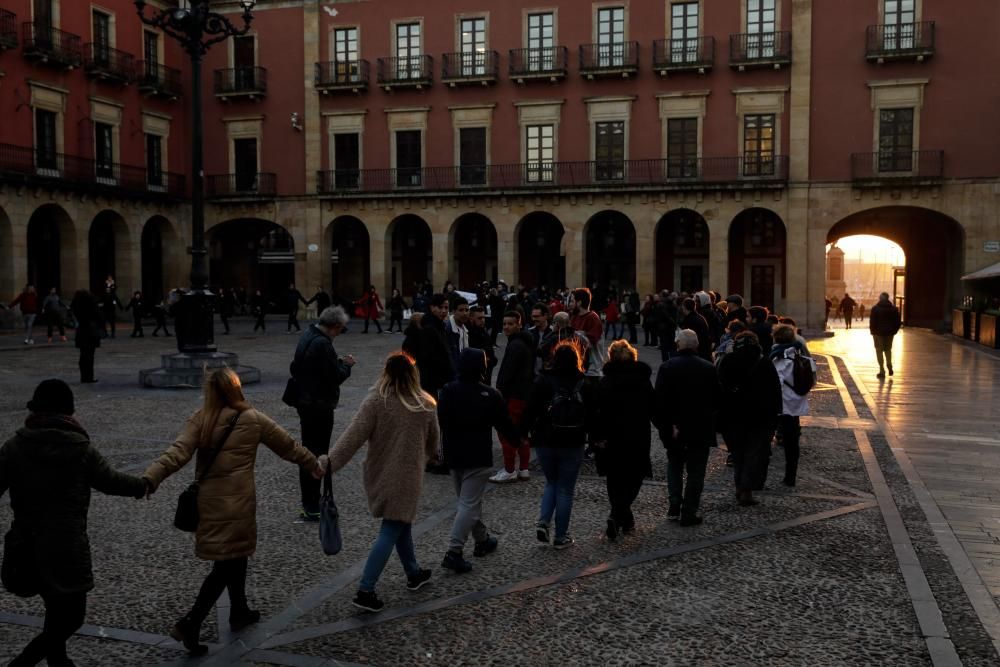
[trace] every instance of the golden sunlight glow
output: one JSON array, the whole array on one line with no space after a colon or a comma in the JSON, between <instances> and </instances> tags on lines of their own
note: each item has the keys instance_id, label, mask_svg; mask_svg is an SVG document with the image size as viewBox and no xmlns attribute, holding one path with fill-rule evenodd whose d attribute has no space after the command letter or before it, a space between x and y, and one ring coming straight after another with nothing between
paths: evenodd
<instances>
[{"instance_id":1,"label":"golden sunlight glow","mask_svg":"<svg viewBox=\"0 0 1000 667\"><path fill-rule=\"evenodd\" d=\"M868 235L847 236L839 240L836 245L844 251L846 260L860 261L865 263L888 264L894 266L901 266L905 264L905 254L899 245L887 239L881 237Z\"/></svg>"}]
</instances>

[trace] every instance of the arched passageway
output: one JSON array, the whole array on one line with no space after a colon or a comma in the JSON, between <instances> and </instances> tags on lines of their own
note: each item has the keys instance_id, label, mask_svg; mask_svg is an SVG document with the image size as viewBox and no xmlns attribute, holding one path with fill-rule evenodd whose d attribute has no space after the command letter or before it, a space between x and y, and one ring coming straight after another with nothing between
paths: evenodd
<instances>
[{"instance_id":1,"label":"arched passageway","mask_svg":"<svg viewBox=\"0 0 1000 667\"><path fill-rule=\"evenodd\" d=\"M110 275L114 277L118 286L119 297L125 299L127 294L138 287L131 269L130 241L128 226L121 215L111 210L105 210L98 214L91 223L88 237L89 283L91 291L96 294L103 292L106 278Z\"/></svg>"},{"instance_id":2,"label":"arched passageway","mask_svg":"<svg viewBox=\"0 0 1000 667\"><path fill-rule=\"evenodd\" d=\"M517 243L517 283L531 288L545 285L551 292L565 285L565 257L562 252L564 229L558 218L548 212L532 212L519 221L516 237Z\"/></svg>"},{"instance_id":3,"label":"arched passageway","mask_svg":"<svg viewBox=\"0 0 1000 667\"><path fill-rule=\"evenodd\" d=\"M760 208L751 208L737 215L731 223L729 233L729 292L743 295L746 304L764 306L774 313L780 311L784 305L786 266L786 228L780 217L771 210Z\"/></svg>"},{"instance_id":4,"label":"arched passageway","mask_svg":"<svg viewBox=\"0 0 1000 667\"><path fill-rule=\"evenodd\" d=\"M636 271L636 239L635 228L628 217L617 211L604 211L594 215L587 223L585 233L586 282L592 289L596 286L601 290L612 287L619 289L635 287Z\"/></svg>"},{"instance_id":5,"label":"arched passageway","mask_svg":"<svg viewBox=\"0 0 1000 667\"><path fill-rule=\"evenodd\" d=\"M73 223L65 210L55 204L47 204L36 210L29 220L27 231L27 253L28 257L26 282L34 284L40 293L47 293L51 287L56 287L64 294L87 286L76 274L74 262L76 258L76 247Z\"/></svg>"},{"instance_id":6,"label":"arched passageway","mask_svg":"<svg viewBox=\"0 0 1000 667\"><path fill-rule=\"evenodd\" d=\"M668 289L680 292L692 293L699 290L709 288L707 284L709 267L709 229L703 217L695 211L688 209L678 209L668 213L662 217L656 228L655 285L657 290Z\"/></svg>"},{"instance_id":7,"label":"arched passageway","mask_svg":"<svg viewBox=\"0 0 1000 667\"><path fill-rule=\"evenodd\" d=\"M260 289L265 297L274 304L271 308L277 312L287 312L284 297L289 284L295 281L294 250L294 240L285 228L270 221L258 219L238 219L221 223L208 230L210 254L210 284L231 289L244 288L249 296L256 289Z\"/></svg>"},{"instance_id":8,"label":"arched passageway","mask_svg":"<svg viewBox=\"0 0 1000 667\"><path fill-rule=\"evenodd\" d=\"M483 281L495 281L498 276L498 253L497 232L491 221L481 214L469 213L458 218L452 226L450 235L451 261L449 275L460 289L471 291Z\"/></svg>"},{"instance_id":9,"label":"arched passageway","mask_svg":"<svg viewBox=\"0 0 1000 667\"><path fill-rule=\"evenodd\" d=\"M370 283L370 238L367 228L361 220L352 216L342 216L333 220L327 230L327 246L330 250L330 285L331 293L350 300L359 298Z\"/></svg>"},{"instance_id":10,"label":"arched passageway","mask_svg":"<svg viewBox=\"0 0 1000 667\"><path fill-rule=\"evenodd\" d=\"M154 216L147 221L143 227L141 239L141 288L147 301L152 303L164 298L167 292L178 285L169 284L171 276L177 276L182 270L182 259L180 253L180 241L174 226L164 216Z\"/></svg>"},{"instance_id":11,"label":"arched passageway","mask_svg":"<svg viewBox=\"0 0 1000 667\"><path fill-rule=\"evenodd\" d=\"M386 232L387 264L390 268L389 285L390 289L399 289L402 294L412 297L420 286L432 276L432 237L430 228L425 221L416 215L407 214L398 217L390 224Z\"/></svg>"}]
</instances>

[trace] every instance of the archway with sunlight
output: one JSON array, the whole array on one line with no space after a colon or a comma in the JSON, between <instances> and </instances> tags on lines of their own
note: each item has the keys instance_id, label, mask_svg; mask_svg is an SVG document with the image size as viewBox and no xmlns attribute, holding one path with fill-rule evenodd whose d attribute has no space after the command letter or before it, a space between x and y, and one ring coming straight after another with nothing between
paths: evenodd
<instances>
[{"instance_id":1,"label":"archway with sunlight","mask_svg":"<svg viewBox=\"0 0 1000 667\"><path fill-rule=\"evenodd\" d=\"M838 328L853 328L857 322L864 328L866 317L882 292L886 292L901 311L905 311L906 254L900 245L884 237L869 235L852 235L840 238L827 245L826 258L826 296L830 303L828 326Z\"/></svg>"}]
</instances>

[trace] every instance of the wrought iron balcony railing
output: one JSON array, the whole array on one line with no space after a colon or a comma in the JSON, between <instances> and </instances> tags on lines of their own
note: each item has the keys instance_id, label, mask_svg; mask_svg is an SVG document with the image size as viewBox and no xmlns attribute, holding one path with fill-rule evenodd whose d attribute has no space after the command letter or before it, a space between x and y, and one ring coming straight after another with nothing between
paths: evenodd
<instances>
[{"instance_id":1,"label":"wrought iron balcony railing","mask_svg":"<svg viewBox=\"0 0 1000 667\"><path fill-rule=\"evenodd\" d=\"M181 95L181 74L179 70L149 61L138 61L136 71L136 77L140 91L148 95L176 99Z\"/></svg>"},{"instance_id":2,"label":"wrought iron balcony railing","mask_svg":"<svg viewBox=\"0 0 1000 667\"><path fill-rule=\"evenodd\" d=\"M379 58L377 62L377 76L378 84L386 88L410 86L419 88L430 85L433 80L433 58L428 55L393 57Z\"/></svg>"},{"instance_id":3,"label":"wrought iron balcony railing","mask_svg":"<svg viewBox=\"0 0 1000 667\"><path fill-rule=\"evenodd\" d=\"M791 33L787 31L779 32L736 34L730 36L730 66L741 70L747 67L771 66L778 68L791 63Z\"/></svg>"},{"instance_id":4,"label":"wrought iron balcony railing","mask_svg":"<svg viewBox=\"0 0 1000 667\"><path fill-rule=\"evenodd\" d=\"M907 59L922 60L935 54L935 39L936 29L934 21L916 23L877 25L868 26L866 36L866 59L879 62L891 59Z\"/></svg>"},{"instance_id":5,"label":"wrought iron balcony railing","mask_svg":"<svg viewBox=\"0 0 1000 667\"><path fill-rule=\"evenodd\" d=\"M17 34L16 15L11 11L4 9L0 9L0 51L16 48L18 41Z\"/></svg>"},{"instance_id":6,"label":"wrought iron balcony railing","mask_svg":"<svg viewBox=\"0 0 1000 667\"><path fill-rule=\"evenodd\" d=\"M545 78L554 79L566 76L568 68L568 49L563 46L555 46L551 47L511 49L509 53L509 73L512 79L523 80L534 78Z\"/></svg>"},{"instance_id":7,"label":"wrought iron balcony railing","mask_svg":"<svg viewBox=\"0 0 1000 667\"><path fill-rule=\"evenodd\" d=\"M277 178L276 173L246 172L231 174L207 175L205 182L205 192L207 198L270 198L276 195L276 184Z\"/></svg>"},{"instance_id":8,"label":"wrought iron balcony railing","mask_svg":"<svg viewBox=\"0 0 1000 667\"><path fill-rule=\"evenodd\" d=\"M399 192L427 192L481 190L496 191L542 189L619 188L652 188L683 189L734 186L744 183L782 184L789 177L787 156L769 156L750 155L742 157L572 162L541 162L498 165L379 169L359 169L318 171L317 190L322 195L347 196Z\"/></svg>"},{"instance_id":9,"label":"wrought iron balcony railing","mask_svg":"<svg viewBox=\"0 0 1000 667\"><path fill-rule=\"evenodd\" d=\"M607 44L586 44L579 47L580 72L589 78L602 75L619 75L626 76L637 71L639 64L639 42L631 41Z\"/></svg>"},{"instance_id":10,"label":"wrought iron balcony railing","mask_svg":"<svg viewBox=\"0 0 1000 667\"><path fill-rule=\"evenodd\" d=\"M228 69L218 69L214 71L214 91L215 95L224 99L228 97L243 96L252 98L267 95L267 68L252 66L242 66Z\"/></svg>"},{"instance_id":11,"label":"wrought iron balcony railing","mask_svg":"<svg viewBox=\"0 0 1000 667\"><path fill-rule=\"evenodd\" d=\"M715 54L715 38L711 36L683 39L663 39L654 41L653 48L653 69L663 74L672 71L707 71L713 67Z\"/></svg>"},{"instance_id":12,"label":"wrought iron balcony railing","mask_svg":"<svg viewBox=\"0 0 1000 667\"><path fill-rule=\"evenodd\" d=\"M0 180L29 185L39 185L78 190L109 192L119 194L165 195L177 198L185 196L185 179L183 175L161 171L151 172L145 168L106 162L27 147L0 144Z\"/></svg>"},{"instance_id":13,"label":"wrought iron balcony railing","mask_svg":"<svg viewBox=\"0 0 1000 667\"><path fill-rule=\"evenodd\" d=\"M115 83L126 85L134 81L136 72L135 59L131 54L112 48L105 43L94 42L86 45L85 71L93 77Z\"/></svg>"},{"instance_id":14,"label":"wrought iron balcony railing","mask_svg":"<svg viewBox=\"0 0 1000 667\"><path fill-rule=\"evenodd\" d=\"M81 66L83 59L83 54L81 38L77 35L65 32L48 25L40 23L27 22L22 25L23 54L27 58L57 67L70 69Z\"/></svg>"},{"instance_id":15,"label":"wrought iron balcony railing","mask_svg":"<svg viewBox=\"0 0 1000 667\"><path fill-rule=\"evenodd\" d=\"M338 90L357 91L367 89L370 76L370 61L363 60L335 60L327 62L320 62L315 64L315 85L316 89L324 92Z\"/></svg>"},{"instance_id":16,"label":"wrought iron balcony railing","mask_svg":"<svg viewBox=\"0 0 1000 667\"><path fill-rule=\"evenodd\" d=\"M493 50L478 52L459 52L443 54L442 81L448 83L453 86L464 82L486 84L496 82L499 74L499 54Z\"/></svg>"},{"instance_id":17,"label":"wrought iron balcony railing","mask_svg":"<svg viewBox=\"0 0 1000 667\"><path fill-rule=\"evenodd\" d=\"M899 180L910 181L939 180L944 177L944 150L924 150L922 151L884 151L869 153L857 153L851 155L852 180L856 182L875 182Z\"/></svg>"}]
</instances>

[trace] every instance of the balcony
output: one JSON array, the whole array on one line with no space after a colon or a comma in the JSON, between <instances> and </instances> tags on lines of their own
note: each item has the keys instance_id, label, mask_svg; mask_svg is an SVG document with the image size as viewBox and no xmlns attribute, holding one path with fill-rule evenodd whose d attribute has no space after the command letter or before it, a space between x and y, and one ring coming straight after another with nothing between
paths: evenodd
<instances>
[{"instance_id":1,"label":"balcony","mask_svg":"<svg viewBox=\"0 0 1000 667\"><path fill-rule=\"evenodd\" d=\"M4 9L0 9L0 52L9 49L16 48L18 44L16 22L16 16L13 12Z\"/></svg>"},{"instance_id":2,"label":"balcony","mask_svg":"<svg viewBox=\"0 0 1000 667\"><path fill-rule=\"evenodd\" d=\"M430 55L380 58L377 62L377 83L387 91L396 88L410 87L420 89L431 85L433 81L433 59Z\"/></svg>"},{"instance_id":3,"label":"balcony","mask_svg":"<svg viewBox=\"0 0 1000 667\"><path fill-rule=\"evenodd\" d=\"M208 199L226 199L230 198L247 199L270 199L276 197L276 173L255 173L245 173L210 175L205 178L205 194Z\"/></svg>"},{"instance_id":4,"label":"balcony","mask_svg":"<svg viewBox=\"0 0 1000 667\"><path fill-rule=\"evenodd\" d=\"M81 66L83 59L82 43L79 36L59 30L47 25L28 22L22 25L23 56L27 59L61 69L71 69Z\"/></svg>"},{"instance_id":5,"label":"balcony","mask_svg":"<svg viewBox=\"0 0 1000 667\"><path fill-rule=\"evenodd\" d=\"M214 94L223 101L233 98L245 97L251 100L266 96L267 90L267 71L264 67L243 66L229 69L219 69L214 71Z\"/></svg>"},{"instance_id":6,"label":"balcony","mask_svg":"<svg viewBox=\"0 0 1000 667\"><path fill-rule=\"evenodd\" d=\"M750 68L771 67L778 69L791 63L791 33L787 31L764 33L736 34L730 36L730 66L740 71Z\"/></svg>"},{"instance_id":7,"label":"balcony","mask_svg":"<svg viewBox=\"0 0 1000 667\"><path fill-rule=\"evenodd\" d=\"M542 190L571 190L588 189L599 192L611 188L649 190L719 189L749 187L783 187L788 177L787 156L745 156L745 157L637 160L598 162L548 162L476 166L429 167L414 169L363 169L318 171L317 188L318 194L334 197L354 197L391 193L402 194L452 192L498 192Z\"/></svg>"},{"instance_id":8,"label":"balcony","mask_svg":"<svg viewBox=\"0 0 1000 667\"><path fill-rule=\"evenodd\" d=\"M449 53L443 54L442 81L452 87L460 85L480 85L485 86L497 82L499 71L499 54L493 50L488 51L464 53L466 52Z\"/></svg>"},{"instance_id":9,"label":"balcony","mask_svg":"<svg viewBox=\"0 0 1000 667\"><path fill-rule=\"evenodd\" d=\"M127 85L133 82L135 78L135 61L132 55L113 48L103 43L90 43L86 45L86 56L84 66L86 73L90 76L109 83L120 85Z\"/></svg>"},{"instance_id":10,"label":"balcony","mask_svg":"<svg viewBox=\"0 0 1000 667\"><path fill-rule=\"evenodd\" d=\"M926 150L924 151L885 151L869 153L857 153L851 155L851 177L856 186L876 187L882 185L905 184L910 185L939 182L943 177L944 155L943 150Z\"/></svg>"},{"instance_id":11,"label":"balcony","mask_svg":"<svg viewBox=\"0 0 1000 667\"><path fill-rule=\"evenodd\" d=\"M935 21L905 24L876 25L868 26L866 36L866 57L869 62L883 63L888 60L910 60L921 62L935 54L935 38L936 32Z\"/></svg>"},{"instance_id":12,"label":"balcony","mask_svg":"<svg viewBox=\"0 0 1000 667\"><path fill-rule=\"evenodd\" d=\"M181 95L181 74L179 70L147 61L138 61L136 71L136 76L139 91L147 96L164 98L173 101Z\"/></svg>"},{"instance_id":13,"label":"balcony","mask_svg":"<svg viewBox=\"0 0 1000 667\"><path fill-rule=\"evenodd\" d=\"M315 88L325 95L337 91L347 91L357 93L368 89L370 74L370 63L366 60L333 60L335 61L315 63Z\"/></svg>"},{"instance_id":14,"label":"balcony","mask_svg":"<svg viewBox=\"0 0 1000 667\"><path fill-rule=\"evenodd\" d=\"M581 74L591 80L598 77L615 77L628 78L637 73L639 60L639 44L635 41L609 44L588 44L579 46L579 61Z\"/></svg>"},{"instance_id":15,"label":"balcony","mask_svg":"<svg viewBox=\"0 0 1000 667\"><path fill-rule=\"evenodd\" d=\"M112 163L102 163L91 159L0 143L0 181L26 186L55 188L113 195L139 195L177 199L185 196L185 180L183 175L166 172L148 172L146 168Z\"/></svg>"},{"instance_id":16,"label":"balcony","mask_svg":"<svg viewBox=\"0 0 1000 667\"><path fill-rule=\"evenodd\" d=\"M563 46L514 49L509 50L509 76L518 83L522 84L530 80L547 80L554 82L566 77L568 69L568 49Z\"/></svg>"},{"instance_id":17,"label":"balcony","mask_svg":"<svg viewBox=\"0 0 1000 667\"><path fill-rule=\"evenodd\" d=\"M656 40L653 45L653 69L662 76L666 76L672 72L697 72L702 75L714 66L715 38L710 36L694 38L673 40L669 39Z\"/></svg>"}]
</instances>

